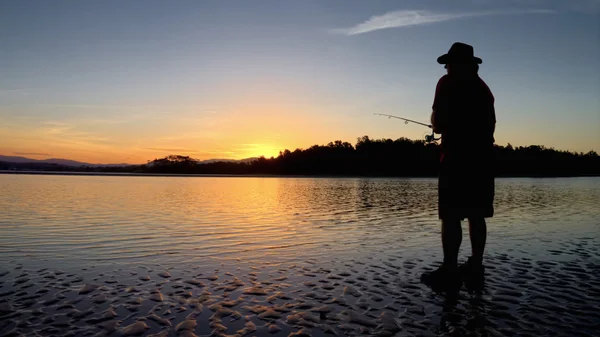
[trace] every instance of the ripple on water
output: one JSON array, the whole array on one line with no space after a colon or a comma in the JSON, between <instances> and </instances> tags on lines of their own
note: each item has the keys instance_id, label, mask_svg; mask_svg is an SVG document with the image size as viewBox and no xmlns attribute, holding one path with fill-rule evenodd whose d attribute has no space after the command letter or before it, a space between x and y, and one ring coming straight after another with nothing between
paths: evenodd
<instances>
[{"instance_id":1,"label":"ripple on water","mask_svg":"<svg viewBox=\"0 0 600 337\"><path fill-rule=\"evenodd\" d=\"M464 335L468 330L480 335L575 335L595 335L600 317L595 308L600 301L599 229L600 179L498 179L496 187L496 215L489 224L486 288L482 292L462 290L455 302L431 291L418 282L419 275L440 257L436 179L345 179L77 177L0 175L0 228L0 334L83 335L136 335L176 336L249 334L278 336L339 334L344 335L445 334Z\"/></svg>"}]
</instances>

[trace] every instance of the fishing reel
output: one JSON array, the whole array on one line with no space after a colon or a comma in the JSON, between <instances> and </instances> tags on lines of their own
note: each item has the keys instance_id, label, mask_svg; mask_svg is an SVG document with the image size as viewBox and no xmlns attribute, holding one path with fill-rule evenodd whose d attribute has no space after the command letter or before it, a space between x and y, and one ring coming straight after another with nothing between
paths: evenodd
<instances>
[{"instance_id":1,"label":"fishing reel","mask_svg":"<svg viewBox=\"0 0 600 337\"><path fill-rule=\"evenodd\" d=\"M426 143L435 143L437 141L441 139L441 137L439 138L435 138L435 134L432 130L432 132L429 136L429 134L424 135Z\"/></svg>"}]
</instances>

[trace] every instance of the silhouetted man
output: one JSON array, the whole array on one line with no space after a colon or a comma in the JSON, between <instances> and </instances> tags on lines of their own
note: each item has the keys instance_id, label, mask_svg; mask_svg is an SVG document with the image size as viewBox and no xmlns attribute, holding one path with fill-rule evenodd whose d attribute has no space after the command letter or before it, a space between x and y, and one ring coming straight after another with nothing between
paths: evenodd
<instances>
[{"instance_id":1,"label":"silhouetted man","mask_svg":"<svg viewBox=\"0 0 600 337\"><path fill-rule=\"evenodd\" d=\"M431 121L435 133L441 133L441 148L440 171L438 185L438 213L442 223L442 240L444 259L442 266L438 269L422 276L422 281L434 287L460 286L463 277L468 281L483 278L483 266L482 261L487 232L485 218L493 216L494 183L493 162L494 130L496 121L493 96L487 85L478 75L478 70L482 60L474 55L472 46L457 42L452 45L448 53L437 58L438 63L446 65L447 74L440 78L436 88ZM457 264L457 258L462 239L461 221L466 218L469 222L469 231L472 248L472 256L459 268Z\"/></svg>"}]
</instances>

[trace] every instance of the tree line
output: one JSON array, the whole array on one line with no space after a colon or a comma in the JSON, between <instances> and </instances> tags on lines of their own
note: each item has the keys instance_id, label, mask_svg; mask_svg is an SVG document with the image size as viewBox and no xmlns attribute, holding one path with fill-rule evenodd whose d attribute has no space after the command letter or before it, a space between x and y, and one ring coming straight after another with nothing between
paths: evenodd
<instances>
[{"instance_id":1,"label":"tree line","mask_svg":"<svg viewBox=\"0 0 600 337\"><path fill-rule=\"evenodd\" d=\"M284 150L276 157L267 158L263 157L247 162L225 162L201 163L196 159L188 156L174 155L152 160L146 164L120 167L83 167L72 169L77 171L108 172L160 173L173 174L219 174L298 175L351 176L394 176L417 177L434 177L438 174L440 158L440 148L438 144L404 138L393 139L371 139L367 136L359 137L355 145L338 140L325 145L314 145L306 149ZM506 146L495 145L495 174L500 177L519 177L600 176L600 156L595 152L581 153L558 150L538 145L513 147L510 143Z\"/></svg>"},{"instance_id":2,"label":"tree line","mask_svg":"<svg viewBox=\"0 0 600 337\"><path fill-rule=\"evenodd\" d=\"M140 172L156 173L203 174L262 174L285 175L322 175L345 176L395 176L428 177L437 176L440 162L440 148L438 144L405 138L393 139L371 139L367 136L359 137L355 145L338 140L325 145L314 145L306 149L284 150L276 157L267 158L261 157L251 162L244 163L232 162L221 162L197 164L197 160L187 156L170 156L150 161L145 165L139 167ZM591 151L585 154L567 151L562 151L537 145L522 147L514 147L509 144L505 146L495 145L496 176L589 176L600 175L600 158L597 153Z\"/></svg>"}]
</instances>

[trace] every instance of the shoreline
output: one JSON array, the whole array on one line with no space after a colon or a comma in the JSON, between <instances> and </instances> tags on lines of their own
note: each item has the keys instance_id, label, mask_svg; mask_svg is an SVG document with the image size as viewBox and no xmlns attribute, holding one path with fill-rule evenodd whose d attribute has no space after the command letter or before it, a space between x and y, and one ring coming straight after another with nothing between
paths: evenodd
<instances>
[{"instance_id":1,"label":"shoreline","mask_svg":"<svg viewBox=\"0 0 600 337\"><path fill-rule=\"evenodd\" d=\"M282 337L291 336L393 336L401 333L413 335L435 335L440 331L455 331L457 335L566 335L575 330L582 336L595 336L599 315L593 308L600 294L593 288L598 285L597 268L586 264L587 259L596 258L593 247L586 245L573 252L582 242L569 242L558 254L569 254L573 258L565 262L558 259L542 260L505 254L486 254L487 269L482 287L474 289L464 284L452 295L437 293L418 280L421 273L440 265L428 257L424 260L405 258L393 253L376 260L353 259L322 263L315 259L273 264L267 261L244 261L248 264L215 265L195 264L184 267L151 262L140 264L134 269L112 264L104 268L94 265L61 269L54 265L36 267L13 262L0 267L0 277L4 301L0 307L0 316L5 322L0 328L0 335L40 335L88 336L136 335L161 336L217 336L248 335Z\"/></svg>"},{"instance_id":2,"label":"shoreline","mask_svg":"<svg viewBox=\"0 0 600 337\"><path fill-rule=\"evenodd\" d=\"M409 179L437 179L437 176L376 176L354 175L317 175L285 174L186 174L154 173L120 172L90 172L68 171L26 171L0 170L0 174L29 175L53 175L76 176L110 176L133 177L206 177L224 177L222 178L233 177L264 178L361 178L384 179L398 178ZM495 179L508 178L580 178L600 177L600 175L572 175L568 176L520 175L510 176L496 176Z\"/></svg>"}]
</instances>

